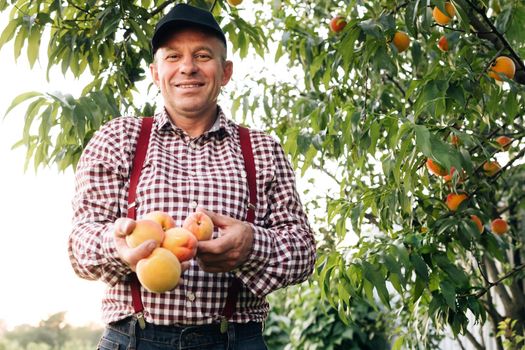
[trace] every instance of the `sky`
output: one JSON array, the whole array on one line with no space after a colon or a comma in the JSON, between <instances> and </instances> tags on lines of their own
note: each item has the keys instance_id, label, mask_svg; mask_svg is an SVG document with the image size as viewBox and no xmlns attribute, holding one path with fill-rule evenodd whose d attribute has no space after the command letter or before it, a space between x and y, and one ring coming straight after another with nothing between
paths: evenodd
<instances>
[{"instance_id":1,"label":"sky","mask_svg":"<svg viewBox=\"0 0 525 350\"><path fill-rule=\"evenodd\" d=\"M66 79L60 74L54 74L51 83L47 83L45 77L45 66L37 62L33 70L29 69L24 50L18 62L14 61L12 43L0 49L0 75L2 79L0 87L0 220L2 229L0 235L0 274L1 278L0 301L0 320L6 323L9 328L22 323L35 324L57 312L67 311L66 317L69 324L78 325L100 322L100 301L104 288L103 282L82 280L75 275L70 265L67 253L67 241L71 226L71 201L74 182L72 169L60 174L56 168L40 168L37 172L31 167L24 173L25 151L24 146L11 151L11 146L21 138L25 111L25 106L15 109L4 118L4 114L14 97L21 93L29 91L49 92L58 90L71 92L80 91L84 83L70 78ZM6 21L4 13L0 17L0 31L5 27Z\"/></svg>"}]
</instances>

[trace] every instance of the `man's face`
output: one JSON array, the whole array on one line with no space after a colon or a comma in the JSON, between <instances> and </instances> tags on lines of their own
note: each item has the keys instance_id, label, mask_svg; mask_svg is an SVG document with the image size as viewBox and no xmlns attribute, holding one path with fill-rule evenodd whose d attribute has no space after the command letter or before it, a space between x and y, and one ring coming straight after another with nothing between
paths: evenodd
<instances>
[{"instance_id":1,"label":"man's face","mask_svg":"<svg viewBox=\"0 0 525 350\"><path fill-rule=\"evenodd\" d=\"M217 100L221 87L227 84L232 74L232 61L225 61L225 48L220 39L200 31L188 28L176 31L155 54L155 62L149 66L154 82L160 89L166 108L172 119L185 118L204 118L216 112Z\"/></svg>"}]
</instances>

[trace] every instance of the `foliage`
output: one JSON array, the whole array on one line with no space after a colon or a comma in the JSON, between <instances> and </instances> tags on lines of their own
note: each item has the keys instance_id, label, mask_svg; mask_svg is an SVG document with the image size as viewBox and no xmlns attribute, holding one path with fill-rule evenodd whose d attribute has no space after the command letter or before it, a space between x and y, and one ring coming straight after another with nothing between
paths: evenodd
<instances>
[{"instance_id":1,"label":"foliage","mask_svg":"<svg viewBox=\"0 0 525 350\"><path fill-rule=\"evenodd\" d=\"M471 327L486 325L496 334L498 324L506 318L514 319L516 336L523 336L525 320L524 270L525 208L523 127L525 68L521 58L525 53L524 21L525 5L522 1L482 0L452 0L457 12L452 22L442 27L432 20L432 7L444 8L444 1L348 0L344 1L248 0L235 9L223 1L195 1L191 3L211 8L212 3L238 57L259 60L250 76L230 90L231 110L243 120L250 117L279 137L297 169L314 183L309 208L320 236L319 257L315 277L322 299L329 303L342 321L351 325L354 306L364 300L377 311L388 309L413 328L400 337L396 346L417 348L421 344L431 346L432 331L466 335L476 349L482 349L485 341L475 337ZM121 113L151 114L154 106L149 102L137 107L138 92L150 102L155 97L137 88L144 79L150 57L148 40L155 22L172 2L154 0L101 2L88 0L82 6L72 1L0 1L0 10L9 11L11 20L0 36L0 46L12 41L16 58L25 50L31 65L39 59L38 48L47 44L48 72L56 68L75 77L88 73L94 77L78 98L65 92L29 92L14 99L8 113L26 103L26 123L19 145L25 145L34 166L57 164L60 170L76 164L82 149L95 130L107 120ZM486 74L493 60L502 54L511 57L516 65L516 77L498 84ZM428 157L455 173L450 183L429 173L424 165ZM398 29L411 37L410 49L400 54L389 40ZM455 211L448 210L443 199L452 192L465 192L470 197ZM495 217L503 217L510 223L509 233L499 236L491 233L490 222ZM338 13L349 22L338 34L328 31L329 20ZM483 173L483 163L496 158L503 166L493 177ZM502 134L514 139L508 151L501 148L494 140ZM450 50L442 53L436 45L442 34L448 38ZM470 216L477 215L484 224L484 233L478 231ZM272 71L278 65L287 65L288 74ZM503 346L501 338L494 338L500 350ZM459 144L451 144L451 136L458 137Z\"/></svg>"},{"instance_id":2,"label":"foliage","mask_svg":"<svg viewBox=\"0 0 525 350\"><path fill-rule=\"evenodd\" d=\"M517 320L512 320L508 318L498 323L498 331L497 336L503 338L503 345L505 349L518 349L525 350L525 336L517 335L515 329Z\"/></svg>"},{"instance_id":3,"label":"foliage","mask_svg":"<svg viewBox=\"0 0 525 350\"><path fill-rule=\"evenodd\" d=\"M64 321L65 312L60 312L50 316L48 319L41 321L37 327L28 325L21 325L16 327L12 330L5 333L0 339L0 350L83 350L94 349L101 335L102 329L93 326L73 327Z\"/></svg>"},{"instance_id":4,"label":"foliage","mask_svg":"<svg viewBox=\"0 0 525 350\"><path fill-rule=\"evenodd\" d=\"M362 300L352 304L352 318L350 322L344 323L339 316L337 310L320 298L320 289L318 284L305 284L291 287L277 292L270 296L271 314L265 326L265 338L269 349L283 350L302 349L308 350L319 349L333 350L340 349L348 350L353 349L359 350L372 349L391 349L387 334L388 324L387 320L388 314L382 311L374 311L367 301Z\"/></svg>"}]
</instances>

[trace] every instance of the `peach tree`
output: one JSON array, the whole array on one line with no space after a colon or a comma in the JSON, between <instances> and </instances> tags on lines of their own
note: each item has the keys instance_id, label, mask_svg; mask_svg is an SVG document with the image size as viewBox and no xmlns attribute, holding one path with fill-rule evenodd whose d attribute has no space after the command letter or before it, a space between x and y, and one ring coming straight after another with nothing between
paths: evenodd
<instances>
[{"instance_id":1,"label":"peach tree","mask_svg":"<svg viewBox=\"0 0 525 350\"><path fill-rule=\"evenodd\" d=\"M520 1L486 0L401 0L341 1L245 0L235 7L222 0L194 0L192 4L213 9L230 41L238 66L253 65L228 88L222 102L240 120L255 124L279 138L298 172L308 183L303 194L319 238L319 258L311 284L344 324L356 324L355 304L392 314L389 335L394 348L430 348L435 335L447 332L479 350L494 342L499 349L523 346L525 317L525 253L524 125L525 43L525 4ZM57 70L75 79L89 74L91 78L79 96L64 92L26 92L14 99L7 112L13 114L25 105L25 124L18 146L27 147L27 160L36 167L56 164L60 170L75 166L86 143L103 122L125 113L148 115L153 112L155 93L149 90L147 68L151 58L149 42L156 21L173 2L157 0L126 1L0 0L0 10L9 14L9 21L0 36L0 47L11 44L16 58L24 54L32 67L39 60L47 65L47 73ZM496 229L490 224L499 217L506 221L508 230ZM339 15L346 24L339 20L337 32L330 29L330 21ZM40 48L46 48L46 57L39 56ZM507 136L507 145L498 141Z\"/></svg>"}]
</instances>

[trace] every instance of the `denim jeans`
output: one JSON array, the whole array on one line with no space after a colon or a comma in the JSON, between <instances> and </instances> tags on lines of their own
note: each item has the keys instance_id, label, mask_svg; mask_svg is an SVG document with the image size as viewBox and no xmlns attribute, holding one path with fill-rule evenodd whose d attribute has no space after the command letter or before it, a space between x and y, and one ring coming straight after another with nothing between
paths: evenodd
<instances>
[{"instance_id":1,"label":"denim jeans","mask_svg":"<svg viewBox=\"0 0 525 350\"><path fill-rule=\"evenodd\" d=\"M110 324L106 328L96 349L103 350L159 350L168 349L187 350L191 349L214 350L267 350L262 334L262 327L261 323L250 322L246 324L229 323L227 332L221 334L218 324L198 326L181 327L173 326L158 326L147 323L145 330L139 327L135 318L129 318Z\"/></svg>"}]
</instances>

